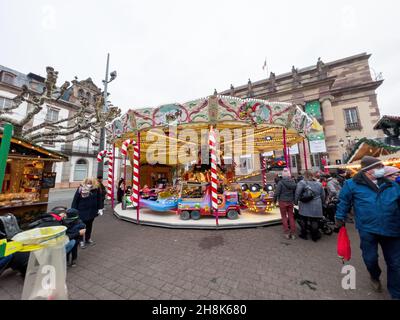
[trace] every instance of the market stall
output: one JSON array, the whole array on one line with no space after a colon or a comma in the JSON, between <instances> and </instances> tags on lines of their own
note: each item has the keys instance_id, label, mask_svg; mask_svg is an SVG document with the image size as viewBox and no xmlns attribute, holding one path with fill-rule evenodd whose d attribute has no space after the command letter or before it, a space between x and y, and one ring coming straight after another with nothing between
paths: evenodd
<instances>
[{"instance_id":1,"label":"market stall","mask_svg":"<svg viewBox=\"0 0 400 320\"><path fill-rule=\"evenodd\" d=\"M62 154L30 143L21 139L12 138L6 166L4 180L1 191L0 198L0 214L11 212L23 222L30 221L36 214L47 211L49 189L55 187L55 182L56 174L53 170L53 162L68 161L68 158ZM2 134L0 134L0 142L2 138Z\"/></svg>"},{"instance_id":2,"label":"market stall","mask_svg":"<svg viewBox=\"0 0 400 320\"><path fill-rule=\"evenodd\" d=\"M243 207L240 201L240 192L235 185L235 166L238 162L238 158L244 155L255 155L276 150L282 150L287 164L288 147L303 141L311 131L322 129L317 121L304 113L300 107L289 103L271 102L254 99L241 99L234 97L215 95L182 104L175 103L153 108L131 110L121 117L115 120L110 129L113 136L113 146L125 152L134 170L130 204L135 210L124 210L118 205L114 208L117 216L135 222L183 227L206 226L231 226L268 223L281 220L277 209L270 206L261 216ZM140 167L149 164L165 165L175 168L174 172L178 173L179 186L171 185L165 197L161 197L152 202L142 199L140 195L144 184L141 180ZM109 180L110 185L114 182L114 174L110 171ZM267 193L263 195L267 201L272 196Z\"/></svg>"},{"instance_id":3,"label":"market stall","mask_svg":"<svg viewBox=\"0 0 400 320\"><path fill-rule=\"evenodd\" d=\"M372 139L362 138L353 148L350 152L346 163L338 165L332 165L325 167L331 171L334 171L339 169L344 170L348 170L351 174L355 174L361 166L361 159L365 156L372 156L378 158L383 161L384 164L390 166L395 166L400 167L400 146L391 145L381 141Z\"/></svg>"}]
</instances>

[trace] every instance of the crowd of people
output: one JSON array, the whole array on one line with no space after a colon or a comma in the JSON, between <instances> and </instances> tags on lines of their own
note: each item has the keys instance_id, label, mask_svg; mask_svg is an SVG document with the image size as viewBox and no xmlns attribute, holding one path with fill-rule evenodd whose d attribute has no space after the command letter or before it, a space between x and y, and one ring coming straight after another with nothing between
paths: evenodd
<instances>
[{"instance_id":1,"label":"crowd of people","mask_svg":"<svg viewBox=\"0 0 400 320\"><path fill-rule=\"evenodd\" d=\"M392 299L400 299L400 170L396 167L385 166L379 159L365 155L361 161L361 169L353 177L345 173L334 175L316 175L308 171L296 179L292 178L289 169L284 169L281 177L277 183L274 202L278 204L280 209L284 234L287 239L296 239L296 230L295 211L298 211L300 230L298 236L303 239L308 239L309 233L312 240L317 241L321 238L320 221L324 218L330 220L335 227L336 232L347 223L354 222L360 238L360 244L363 260L370 275L372 288L377 292L382 292L382 285L380 280L381 270L378 261L378 245L381 247L387 267L387 287Z\"/></svg>"},{"instance_id":2,"label":"crowd of people","mask_svg":"<svg viewBox=\"0 0 400 320\"><path fill-rule=\"evenodd\" d=\"M377 158L366 156L361 159L361 169L353 177L347 172L339 172L335 174L316 174L306 170L302 176L292 177L290 171L285 168L280 177L276 179L276 187L274 195L274 203L279 206L282 219L284 238L295 240L297 236L302 239L317 242L321 237L321 218L331 224L337 233L347 223L354 223L359 234L362 257L370 276L372 288L378 292L382 291L380 276L382 272L378 262L378 246L381 247L387 267L387 288L393 299L400 299L400 168L386 166ZM66 246L66 253L67 265L71 267L76 266L78 255L78 249L84 249L95 244L92 238L94 220L103 213L106 191L101 177L96 178L86 178L76 190L70 209L54 211L41 219L38 226L63 225L67 227L66 235L70 238ZM19 271L26 270L28 255L21 254L13 260L21 265ZM122 178L118 184L118 201L122 201L124 189L124 182ZM11 259L8 257L1 260L0 269ZM300 231L295 227L297 221Z\"/></svg>"}]
</instances>

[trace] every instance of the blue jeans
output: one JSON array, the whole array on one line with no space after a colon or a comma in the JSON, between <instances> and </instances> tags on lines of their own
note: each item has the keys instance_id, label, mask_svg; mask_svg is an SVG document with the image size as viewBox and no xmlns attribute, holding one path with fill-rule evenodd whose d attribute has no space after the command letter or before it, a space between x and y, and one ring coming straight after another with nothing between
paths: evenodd
<instances>
[{"instance_id":1,"label":"blue jeans","mask_svg":"<svg viewBox=\"0 0 400 320\"><path fill-rule=\"evenodd\" d=\"M362 256L365 264L372 278L378 280L380 276L381 272L378 262L378 244L381 246L386 264L387 264L387 287L390 294L393 299L400 299L400 237L388 237L374 234L362 231L359 231L361 243L359 244L362 251Z\"/></svg>"},{"instance_id":2,"label":"blue jeans","mask_svg":"<svg viewBox=\"0 0 400 320\"><path fill-rule=\"evenodd\" d=\"M77 241L73 239L69 241L65 246L66 252L67 254L71 251L74 246L76 242Z\"/></svg>"}]
</instances>

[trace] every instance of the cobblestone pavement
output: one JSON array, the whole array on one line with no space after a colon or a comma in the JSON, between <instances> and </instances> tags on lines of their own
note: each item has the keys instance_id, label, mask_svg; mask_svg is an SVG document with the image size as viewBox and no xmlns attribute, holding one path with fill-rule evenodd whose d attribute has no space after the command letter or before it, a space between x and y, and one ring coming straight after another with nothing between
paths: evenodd
<instances>
[{"instance_id":1,"label":"cobblestone pavement","mask_svg":"<svg viewBox=\"0 0 400 320\"><path fill-rule=\"evenodd\" d=\"M233 230L177 230L137 225L117 219L109 212L95 220L93 237L98 244L79 252L78 267L68 269L67 282L70 299L390 299L386 290L380 294L371 292L367 272L362 262L357 235L352 224L349 228L352 243L353 257L351 261L357 272L356 290L345 290L341 289L341 265L336 254L336 234L324 237L317 243L300 239L294 240L285 240L281 233L281 226ZM0 299L20 299L22 291L23 279L12 271L6 271L0 278ZM301 283L305 280L313 281L317 284L312 288ZM384 272L383 283L386 287L386 277Z\"/></svg>"}]
</instances>

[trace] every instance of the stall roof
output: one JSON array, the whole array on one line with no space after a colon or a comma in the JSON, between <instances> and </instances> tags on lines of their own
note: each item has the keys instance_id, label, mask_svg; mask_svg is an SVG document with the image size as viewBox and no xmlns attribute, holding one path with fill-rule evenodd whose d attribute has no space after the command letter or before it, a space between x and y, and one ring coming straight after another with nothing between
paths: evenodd
<instances>
[{"instance_id":1,"label":"stall roof","mask_svg":"<svg viewBox=\"0 0 400 320\"><path fill-rule=\"evenodd\" d=\"M396 146L389 145L379 141L371 139L362 138L354 147L350 154L346 163L352 163L359 160L364 156L368 155L369 156L379 157L385 155L392 154L400 150L400 147Z\"/></svg>"},{"instance_id":2,"label":"stall roof","mask_svg":"<svg viewBox=\"0 0 400 320\"><path fill-rule=\"evenodd\" d=\"M61 162L68 161L68 157L65 155L56 151L47 149L40 146L32 143L24 139L14 137L11 139L11 143L9 157L12 158L33 158L38 159L39 157L43 160L48 160ZM2 138L4 134L0 133L0 141ZM12 151L15 150L15 152Z\"/></svg>"},{"instance_id":3,"label":"stall roof","mask_svg":"<svg viewBox=\"0 0 400 320\"><path fill-rule=\"evenodd\" d=\"M400 161L400 150L396 152L391 154L384 155L379 157L380 160L384 162L384 164L395 163L399 163ZM327 166L327 168L332 169L344 169L351 168L355 169L360 167L361 165L361 160L358 160L351 163L344 164L338 165L333 165Z\"/></svg>"}]
</instances>

